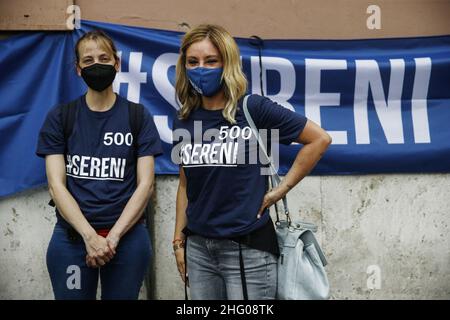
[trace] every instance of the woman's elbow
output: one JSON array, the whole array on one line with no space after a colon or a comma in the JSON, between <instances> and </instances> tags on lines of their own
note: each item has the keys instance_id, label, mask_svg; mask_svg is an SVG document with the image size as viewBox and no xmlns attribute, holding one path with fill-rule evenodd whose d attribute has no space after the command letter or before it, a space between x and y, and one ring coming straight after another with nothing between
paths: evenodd
<instances>
[{"instance_id":1,"label":"woman's elbow","mask_svg":"<svg viewBox=\"0 0 450 320\"><path fill-rule=\"evenodd\" d=\"M61 183L50 182L50 180L48 184L49 193L52 199L55 199L56 195L58 194L60 189L64 187L63 186Z\"/></svg>"},{"instance_id":2,"label":"woman's elbow","mask_svg":"<svg viewBox=\"0 0 450 320\"><path fill-rule=\"evenodd\" d=\"M48 189L50 197L55 205L60 203L61 199L63 199L65 192L67 192L67 191L65 183L59 182L54 182L52 183L48 183Z\"/></svg>"},{"instance_id":3,"label":"woman's elbow","mask_svg":"<svg viewBox=\"0 0 450 320\"><path fill-rule=\"evenodd\" d=\"M148 192L150 196L153 194L154 190L154 181L149 185L148 190Z\"/></svg>"},{"instance_id":4,"label":"woman's elbow","mask_svg":"<svg viewBox=\"0 0 450 320\"><path fill-rule=\"evenodd\" d=\"M142 190L143 188L144 194L146 194L149 199L154 190L154 181L147 180L145 181L140 181L138 185Z\"/></svg>"},{"instance_id":5,"label":"woman's elbow","mask_svg":"<svg viewBox=\"0 0 450 320\"><path fill-rule=\"evenodd\" d=\"M48 186L48 190L51 198L54 199L55 197L55 190L53 186L49 184Z\"/></svg>"},{"instance_id":6,"label":"woman's elbow","mask_svg":"<svg viewBox=\"0 0 450 320\"><path fill-rule=\"evenodd\" d=\"M332 142L332 139L330 135L324 130L323 131L323 132L314 139L315 145L323 152L327 149Z\"/></svg>"},{"instance_id":7,"label":"woman's elbow","mask_svg":"<svg viewBox=\"0 0 450 320\"><path fill-rule=\"evenodd\" d=\"M326 132L324 132L321 139L322 139L322 144L326 147L324 148L328 148L328 147L332 142L332 137Z\"/></svg>"}]
</instances>

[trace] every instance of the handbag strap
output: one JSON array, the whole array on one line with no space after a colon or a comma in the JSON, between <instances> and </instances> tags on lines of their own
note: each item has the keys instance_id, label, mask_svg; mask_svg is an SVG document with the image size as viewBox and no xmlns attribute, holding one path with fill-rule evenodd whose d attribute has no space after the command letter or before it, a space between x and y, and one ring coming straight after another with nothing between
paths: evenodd
<instances>
[{"instance_id":1,"label":"handbag strap","mask_svg":"<svg viewBox=\"0 0 450 320\"><path fill-rule=\"evenodd\" d=\"M320 259L324 267L327 265L327 261L313 233L317 231L317 227L315 224L302 221L295 222L293 225L291 222L286 195L282 199L284 210L286 217L286 221L281 223L282 225L296 229L303 229L300 236L305 245L313 244L316 248ZM248 110L248 101L249 95L244 97L243 104L243 109L246 119L250 126L253 133L257 138L259 146L267 160L270 166L271 178L272 187L276 187L282 181L278 174L274 166L271 158L268 154L264 144L255 124ZM277 223L280 223L278 216L278 210L275 203L275 208L277 212ZM296 236L295 243L297 239Z\"/></svg>"},{"instance_id":2,"label":"handbag strap","mask_svg":"<svg viewBox=\"0 0 450 320\"><path fill-rule=\"evenodd\" d=\"M274 188L281 183L281 179L276 170L274 166L271 158L268 153L257 128L252 118L248 109L248 101L249 95L246 95L243 100L243 108L244 114L249 125L253 133L257 139L259 146L262 151L268 162L270 167L271 179L272 188ZM283 206L285 215L289 225L291 224L291 220L286 195L282 199ZM277 223L279 222L278 213L278 209L275 203L275 207L277 211Z\"/></svg>"}]
</instances>

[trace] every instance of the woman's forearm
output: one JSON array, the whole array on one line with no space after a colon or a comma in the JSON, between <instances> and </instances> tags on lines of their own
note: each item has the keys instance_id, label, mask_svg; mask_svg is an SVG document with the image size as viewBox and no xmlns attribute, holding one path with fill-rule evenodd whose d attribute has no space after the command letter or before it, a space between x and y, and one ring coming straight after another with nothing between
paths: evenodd
<instances>
[{"instance_id":1,"label":"woman's forearm","mask_svg":"<svg viewBox=\"0 0 450 320\"><path fill-rule=\"evenodd\" d=\"M142 216L143 213L153 192L154 186L154 160L153 156L144 156L137 159L136 173L137 186L132 196L128 201L118 220L116 222L108 235L109 238L113 238L116 242L136 224Z\"/></svg>"},{"instance_id":2,"label":"woman's forearm","mask_svg":"<svg viewBox=\"0 0 450 320\"><path fill-rule=\"evenodd\" d=\"M187 223L186 211L187 207L188 201L186 193L186 187L183 180L184 176L183 178L180 174L180 181L177 192L176 205L176 218L174 235L174 239L184 239L185 237L182 231L186 227Z\"/></svg>"},{"instance_id":3,"label":"woman's forearm","mask_svg":"<svg viewBox=\"0 0 450 320\"><path fill-rule=\"evenodd\" d=\"M179 186L177 194L176 209L176 219L175 226L174 239L184 239L185 237L182 231L186 227L187 223L186 212L187 205L187 201L185 193L185 191L181 190L180 186Z\"/></svg>"},{"instance_id":4,"label":"woman's forearm","mask_svg":"<svg viewBox=\"0 0 450 320\"><path fill-rule=\"evenodd\" d=\"M92 226L88 222L83 214L80 209L79 206L73 197L67 189L65 185L61 184L49 184L49 191L51 196L57 207L59 212L64 219L66 221L86 240L96 233Z\"/></svg>"},{"instance_id":5,"label":"woman's forearm","mask_svg":"<svg viewBox=\"0 0 450 320\"><path fill-rule=\"evenodd\" d=\"M279 196L280 198L287 194L290 190L304 178L312 170L323 155L331 142L331 140L325 136L324 138L317 139L309 143L304 145L298 153L293 164L281 182L277 189L278 189L280 193Z\"/></svg>"},{"instance_id":6,"label":"woman's forearm","mask_svg":"<svg viewBox=\"0 0 450 320\"><path fill-rule=\"evenodd\" d=\"M66 169L63 154L55 154L53 155L47 155L45 159L46 171L48 182L49 192L59 212L64 219L66 221L82 236L85 241L90 239L94 235L96 234L95 231L82 213L78 204L66 187Z\"/></svg>"},{"instance_id":7,"label":"woman's forearm","mask_svg":"<svg viewBox=\"0 0 450 320\"><path fill-rule=\"evenodd\" d=\"M116 236L120 239L133 226L140 220L144 211L153 192L153 182L147 183L140 183L137 187L131 198L130 198L121 215L109 233Z\"/></svg>"}]
</instances>

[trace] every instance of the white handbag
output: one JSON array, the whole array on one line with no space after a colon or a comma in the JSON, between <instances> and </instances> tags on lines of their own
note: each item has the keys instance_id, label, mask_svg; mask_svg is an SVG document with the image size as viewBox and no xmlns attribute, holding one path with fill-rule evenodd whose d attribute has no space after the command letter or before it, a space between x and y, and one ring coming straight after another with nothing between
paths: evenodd
<instances>
[{"instance_id":1,"label":"white handbag","mask_svg":"<svg viewBox=\"0 0 450 320\"><path fill-rule=\"evenodd\" d=\"M325 257L313 233L317 231L317 226L311 223L300 221L297 222L291 221L286 197L283 197L282 202L286 219L280 221L277 204L275 208L277 216L276 224L276 231L280 253L278 264L277 299L286 300L318 300L329 299L330 288L326 272L324 267L328 264ZM247 101L248 103L248 94L243 101L243 109L246 119L258 141L260 147L269 162L271 174L270 181L273 189L282 181L274 167L271 159L268 154L254 122L248 110Z\"/></svg>"}]
</instances>

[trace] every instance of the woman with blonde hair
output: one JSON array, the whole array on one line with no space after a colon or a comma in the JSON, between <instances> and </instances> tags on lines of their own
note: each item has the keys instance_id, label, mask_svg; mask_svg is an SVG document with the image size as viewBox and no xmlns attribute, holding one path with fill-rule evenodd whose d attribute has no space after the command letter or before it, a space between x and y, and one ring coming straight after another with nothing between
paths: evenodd
<instances>
[{"instance_id":1,"label":"woman with blonde hair","mask_svg":"<svg viewBox=\"0 0 450 320\"><path fill-rule=\"evenodd\" d=\"M173 158L181 165L176 207L176 219L173 245L178 269L183 280L189 283L191 299L276 299L278 243L268 208L282 197L310 172L332 141L329 135L316 124L301 115L291 111L264 97L251 94L248 99L248 109L258 129L277 130L280 143L287 144L298 142L303 144L293 164L280 185L268 191L268 178L260 172L264 165L260 161L250 162L252 147L256 139L251 130L242 109L243 98L247 89L247 81L242 71L238 46L229 33L221 26L205 24L192 29L183 38L176 70L176 94L181 106L178 117L173 122L174 138Z\"/></svg>"}]
</instances>

